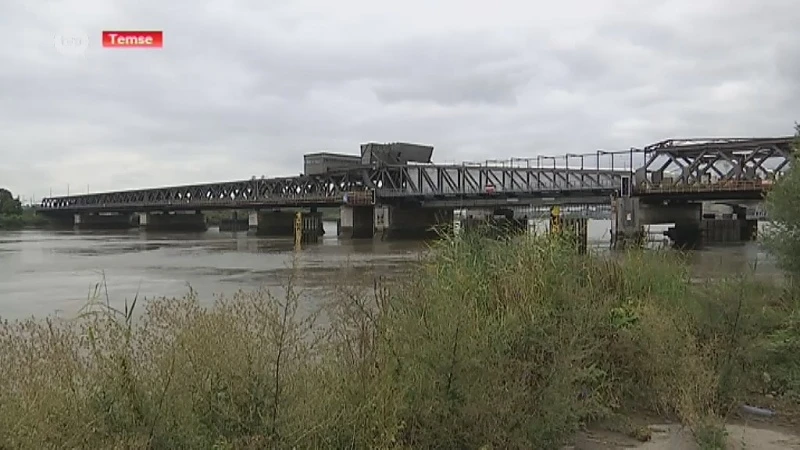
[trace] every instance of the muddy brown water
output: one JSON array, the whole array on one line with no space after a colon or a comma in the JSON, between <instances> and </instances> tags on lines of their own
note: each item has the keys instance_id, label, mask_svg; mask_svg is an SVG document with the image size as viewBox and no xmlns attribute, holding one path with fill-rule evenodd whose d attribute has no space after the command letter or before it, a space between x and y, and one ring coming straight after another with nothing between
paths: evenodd
<instances>
[{"instance_id":1,"label":"muddy brown water","mask_svg":"<svg viewBox=\"0 0 800 450\"><path fill-rule=\"evenodd\" d=\"M55 314L66 317L75 314L85 303L96 285L105 281L111 301L118 306L134 297L181 296L187 293L189 285L207 302L216 294L230 294L239 289L249 290L264 286L281 286L285 281L293 260L296 256L300 284L312 301L321 300L341 276L341 269L347 266L369 278L378 275L390 277L401 276L427 247L425 242L362 240L338 240L335 222L325 222L326 235L319 244L309 245L296 255L292 239L252 237L244 233L226 233L213 229L204 233L152 234L133 230L121 232L92 232L27 230L23 231L0 231L0 316L7 319ZM755 243L708 248L692 254L691 260L698 277L732 275L755 269L760 273L769 274L776 271L767 254ZM608 247L610 223L606 221L590 221L589 234L592 245L599 249Z\"/></svg>"}]
</instances>

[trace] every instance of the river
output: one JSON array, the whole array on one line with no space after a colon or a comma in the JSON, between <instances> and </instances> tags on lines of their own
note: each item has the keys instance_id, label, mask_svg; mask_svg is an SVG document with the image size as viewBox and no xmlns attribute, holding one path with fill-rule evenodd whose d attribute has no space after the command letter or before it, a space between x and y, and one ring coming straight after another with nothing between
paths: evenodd
<instances>
[{"instance_id":1,"label":"river","mask_svg":"<svg viewBox=\"0 0 800 450\"><path fill-rule=\"evenodd\" d=\"M325 222L326 235L320 243L307 246L297 254L291 238L268 238L249 236L244 233L224 233L212 228L205 233L153 234L132 230L127 232L49 231L40 230L0 231L0 317L8 319L56 314L63 317L73 316L86 302L98 284L107 286L108 297L116 306L136 297L183 296L191 286L205 302L220 294L230 294L240 289L249 290L264 286L280 287L287 278L295 258L299 284L311 299L319 299L342 278L342 270L347 267L370 278L379 275L400 276L427 246L424 242L366 240L338 240L335 222ZM754 242L706 249L692 253L691 262L698 276L722 276L743 273L755 267L759 273L771 274L776 270L768 257ZM609 221L589 221L589 238L595 248L608 248Z\"/></svg>"}]
</instances>

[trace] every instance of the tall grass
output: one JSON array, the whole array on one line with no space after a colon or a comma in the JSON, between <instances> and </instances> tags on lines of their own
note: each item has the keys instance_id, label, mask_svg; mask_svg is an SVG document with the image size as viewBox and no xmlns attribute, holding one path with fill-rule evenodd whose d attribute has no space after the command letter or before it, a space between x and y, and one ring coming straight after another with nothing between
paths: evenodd
<instances>
[{"instance_id":1,"label":"tall grass","mask_svg":"<svg viewBox=\"0 0 800 450\"><path fill-rule=\"evenodd\" d=\"M204 309L193 292L181 299L164 299L147 302L139 320L133 321L130 307L116 312L106 307L72 321L30 320L0 325L0 448L547 448L558 448L580 425L636 410L678 419L695 429L700 440L714 440L715 425L753 389L796 396L800 377L795 356L800 348L800 317L795 299L780 288L746 280L693 284L681 257L666 253L629 253L614 259L577 255L569 245L546 237L499 240L469 235L441 241L406 280L375 284L372 294L344 285L324 308L325 324L298 312L300 298L290 275L285 294L278 299L266 291L241 292Z\"/></svg>"}]
</instances>

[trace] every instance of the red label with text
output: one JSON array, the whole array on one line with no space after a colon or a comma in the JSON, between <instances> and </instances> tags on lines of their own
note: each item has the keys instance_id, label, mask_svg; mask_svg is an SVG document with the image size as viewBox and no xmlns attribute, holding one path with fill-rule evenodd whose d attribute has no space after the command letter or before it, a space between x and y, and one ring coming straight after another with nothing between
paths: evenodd
<instances>
[{"instance_id":1,"label":"red label with text","mask_svg":"<svg viewBox=\"0 0 800 450\"><path fill-rule=\"evenodd\" d=\"M102 31L102 43L103 47L112 48L163 48L163 31Z\"/></svg>"}]
</instances>

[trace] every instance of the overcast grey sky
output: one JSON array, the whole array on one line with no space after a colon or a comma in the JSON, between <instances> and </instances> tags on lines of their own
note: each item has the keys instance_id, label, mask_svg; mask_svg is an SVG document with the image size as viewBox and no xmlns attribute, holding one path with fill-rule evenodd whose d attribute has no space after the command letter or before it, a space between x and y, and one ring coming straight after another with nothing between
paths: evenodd
<instances>
[{"instance_id":1,"label":"overcast grey sky","mask_svg":"<svg viewBox=\"0 0 800 450\"><path fill-rule=\"evenodd\" d=\"M105 190L295 174L302 170L302 153L317 151L357 152L362 142L408 141L435 145L434 161L446 162L625 149L672 137L789 135L800 116L800 0L557 0L407 0L390 3L378 0L102 1L7 0L0 3L0 146L0 184L25 197L65 194L69 183L72 193ZM100 46L101 30L152 29L164 31L164 49L105 49ZM66 29L86 31L90 46L83 55L59 54L53 37Z\"/></svg>"}]
</instances>

